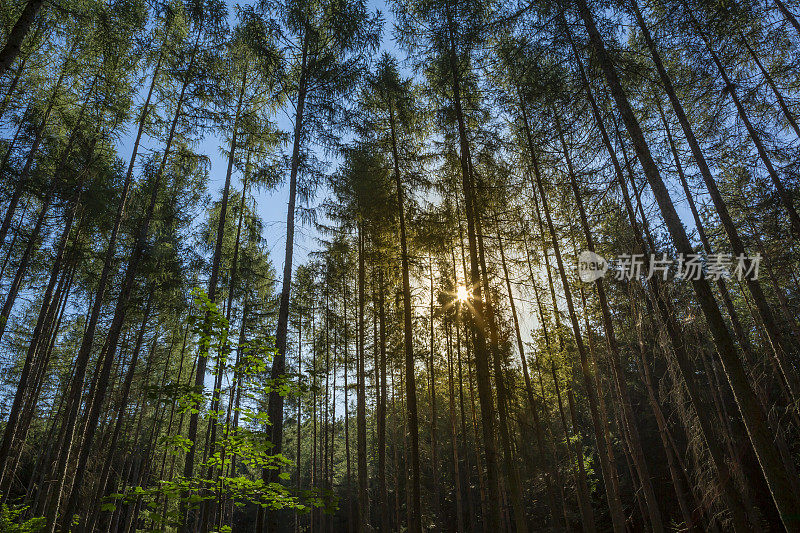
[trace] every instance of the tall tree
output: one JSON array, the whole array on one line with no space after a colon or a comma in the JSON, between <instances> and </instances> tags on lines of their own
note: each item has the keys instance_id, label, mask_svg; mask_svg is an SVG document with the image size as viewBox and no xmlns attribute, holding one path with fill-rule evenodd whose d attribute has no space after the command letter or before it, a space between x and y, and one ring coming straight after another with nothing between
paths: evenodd
<instances>
[{"instance_id":1,"label":"tall tree","mask_svg":"<svg viewBox=\"0 0 800 533\"><path fill-rule=\"evenodd\" d=\"M379 17L369 13L362 2L325 2L321 3L290 0L274 4L263 4L262 10L274 16L280 31L280 40L287 62L286 92L294 107L292 146L289 163L288 206L286 222L286 242L276 336L277 353L272 364L271 379L277 381L285 374L289 309L294 249L295 217L298 193L306 199L314 188L314 168L309 166L309 143L314 141L329 145L334 139L330 129L336 125L335 116L344 110L341 99L351 90L361 74L366 56L377 46ZM274 453L281 453L283 436L283 396L276 390L270 394L268 413L272 426L272 439ZM298 180L302 165L305 178L302 187Z\"/></svg>"}]
</instances>

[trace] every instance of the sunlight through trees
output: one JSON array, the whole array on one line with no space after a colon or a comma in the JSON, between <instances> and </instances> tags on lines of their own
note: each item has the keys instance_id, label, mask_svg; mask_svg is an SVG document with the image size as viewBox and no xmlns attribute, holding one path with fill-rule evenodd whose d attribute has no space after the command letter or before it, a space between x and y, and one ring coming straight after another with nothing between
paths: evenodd
<instances>
[{"instance_id":1,"label":"sunlight through trees","mask_svg":"<svg viewBox=\"0 0 800 533\"><path fill-rule=\"evenodd\" d=\"M800 531L800 126L800 3L796 0L621 0L617 1L353 0L62 0L9 0L0 11L0 531L201 533L601 531Z\"/></svg>"}]
</instances>

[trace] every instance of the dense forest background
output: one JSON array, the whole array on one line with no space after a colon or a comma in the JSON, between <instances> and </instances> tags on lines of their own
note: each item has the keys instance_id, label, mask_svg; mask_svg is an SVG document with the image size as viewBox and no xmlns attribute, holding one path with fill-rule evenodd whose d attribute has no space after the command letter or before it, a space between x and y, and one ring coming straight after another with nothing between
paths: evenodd
<instances>
[{"instance_id":1,"label":"dense forest background","mask_svg":"<svg viewBox=\"0 0 800 533\"><path fill-rule=\"evenodd\" d=\"M796 0L635 0L591 1L392 0L383 7L357 0L274 0L235 5L215 0L6 0L0 6L0 498L0 531L94 532L483 531L800 531L800 245L800 22ZM609 259L641 254L640 272L612 270L594 281L579 278L579 253L590 251ZM693 254L699 255L697 277L677 270ZM285 220L276 237L265 228L265 218Z\"/></svg>"}]
</instances>

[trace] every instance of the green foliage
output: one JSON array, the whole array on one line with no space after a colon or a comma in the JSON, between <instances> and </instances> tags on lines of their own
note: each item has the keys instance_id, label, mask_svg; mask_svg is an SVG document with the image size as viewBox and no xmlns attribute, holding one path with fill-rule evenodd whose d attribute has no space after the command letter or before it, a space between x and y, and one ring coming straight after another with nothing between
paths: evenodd
<instances>
[{"instance_id":1,"label":"green foliage","mask_svg":"<svg viewBox=\"0 0 800 533\"><path fill-rule=\"evenodd\" d=\"M766 414L765 448L779 444L778 460L791 475L800 453L795 341L800 337L800 249L786 222L787 208L800 200L800 28L797 1L655 0L647 2L586 2L610 57L604 61L574 3L551 0L521 3L474 0L388 0L391 28L366 0L262 0L238 6L219 0L61 0L41 3L14 62L0 76L0 253L3 442L2 496L27 507L0 507L0 531L39 531L44 519L30 516L62 490L56 531L97 519L96 530L109 529L113 516L139 530L166 531L183 521L182 511L224 502L223 533L265 509L299 513L299 529L328 513L333 528L355 525L356 481L367 479L371 526L389 510L389 528L403 530L413 465L420 462L424 523L447 530L460 502L464 530L487 527L486 497L506 490L508 514L554 530L583 530L574 490L587 486L599 529L609 528L606 456L616 467L628 529L659 528L638 511L651 478L665 522L681 529L728 530L731 512L719 491L727 484L750 499L743 508L767 529L782 529L736 400L750 386ZM719 306L732 330L744 376L734 391L689 283L604 278L599 286L583 284L572 267L593 236L595 252L607 258L633 253L674 253L676 248L640 159L650 150L693 248L729 253L733 240L721 223L729 215L747 252L763 254L761 294L731 279L713 285L705 307ZM277 274L270 258L297 217L306 225L286 252L288 320L276 294ZM615 69L644 137L634 139L610 86L603 67ZM7 39L30 0L11 0L0 5L0 28ZM286 220L262 200L287 181L294 202ZM457 297L474 273L490 313L474 321L474 299ZM692 129L722 196L711 195L697 155L687 144ZM399 212L406 221L408 297L402 293ZM724 442L720 456L733 475L720 480L708 436ZM284 399L281 436L273 432L275 399ZM276 321L287 325L286 350L275 349ZM564 494L565 512L549 508L550 491ZM655 67L652 51L659 52L675 95ZM515 472L522 486L522 510L513 508ZM78 438L70 439L68 411L77 409ZM225 216L216 188L223 177L228 184ZM481 430L498 421L496 450ZM690 374L700 386L701 402L687 396ZM202 291L213 268L216 280L214 301ZM124 269L142 253L130 286ZM501 484L485 484L492 459ZM689 352L685 370L675 364L680 347ZM635 464L637 435L647 461ZM684 106L689 127L679 121L675 101ZM487 332L492 345L482 354L478 340ZM67 459L67 473L54 471L60 455ZM192 475L179 475L190 451ZM712 434L697 422L707 414ZM404 303L412 310L406 331Z\"/></svg>"},{"instance_id":2,"label":"green foliage","mask_svg":"<svg viewBox=\"0 0 800 533\"><path fill-rule=\"evenodd\" d=\"M12 507L5 504L0 507L0 531L7 533L36 533L44 530L46 523L45 517L27 518L22 517L29 508L25 506L21 507Z\"/></svg>"},{"instance_id":3,"label":"green foliage","mask_svg":"<svg viewBox=\"0 0 800 533\"><path fill-rule=\"evenodd\" d=\"M189 509L197 509L205 502L223 499L239 504L251 504L270 509L290 509L302 512L324 505L322 499L312 494L296 494L282 483L265 482L259 474L263 470L288 469L294 464L281 454L270 454L271 444L264 437L269 421L264 411L244 405L238 409L242 426L237 430L229 429L226 409L212 411L206 408L206 394L191 389L177 398L178 413L200 414L206 422L213 418L225 429L215 443L215 452L199 464L195 470L198 474L190 478L178 476L171 480L158 480L151 486L135 486L107 497L101 505L101 511L112 512L121 504L139 504L143 518L163 526L180 522L179 513L171 507L165 509L160 503L166 498L174 502L185 502ZM217 353L218 361L232 351L240 350L242 354L235 372L240 376L250 396L263 399L271 390L278 390L281 395L297 394L298 386L285 377L276 382L262 379L267 362L274 357L273 343L268 339L248 341L240 346L231 346L229 342L229 324L215 303L199 288L191 292L195 300L194 314L187 319L198 339L197 347L211 353ZM160 443L169 455L180 457L190 449L192 443L187 437L177 434L161 436ZM236 471L229 472L230 462L236 460ZM278 477L283 483L289 479L283 474ZM254 480L247 472L256 472Z\"/></svg>"}]
</instances>

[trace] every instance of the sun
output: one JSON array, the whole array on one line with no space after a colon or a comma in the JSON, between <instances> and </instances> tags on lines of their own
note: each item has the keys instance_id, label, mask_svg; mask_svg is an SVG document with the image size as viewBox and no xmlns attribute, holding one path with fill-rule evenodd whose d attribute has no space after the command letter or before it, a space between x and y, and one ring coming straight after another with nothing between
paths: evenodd
<instances>
[{"instance_id":1,"label":"sun","mask_svg":"<svg viewBox=\"0 0 800 533\"><path fill-rule=\"evenodd\" d=\"M466 287L460 285L457 289L456 296L459 301L463 302L467 302L470 298L470 294Z\"/></svg>"}]
</instances>

